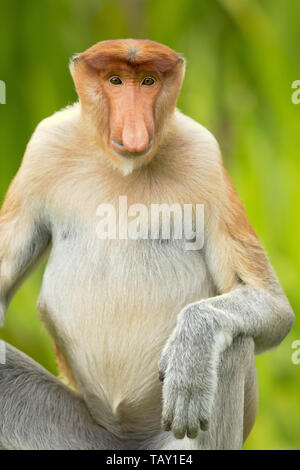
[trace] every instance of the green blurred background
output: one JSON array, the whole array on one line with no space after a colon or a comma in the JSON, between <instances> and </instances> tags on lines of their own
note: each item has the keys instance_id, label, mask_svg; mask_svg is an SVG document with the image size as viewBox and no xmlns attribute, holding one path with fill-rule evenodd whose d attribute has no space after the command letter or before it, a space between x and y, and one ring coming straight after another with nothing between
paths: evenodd
<instances>
[{"instance_id":1,"label":"green blurred background","mask_svg":"<svg viewBox=\"0 0 300 470\"><path fill-rule=\"evenodd\" d=\"M68 59L73 53L80 52L99 40L130 37L147 38L166 44L187 57L187 74L179 102L180 109L210 129L220 142L225 161L252 223L257 231L297 315L300 305L299 203L300 199L299 164L300 134L299 129L300 105L291 104L292 82L300 77L299 45L300 41L300 4L298 0L279 1L269 0L113 0L0 0L0 78L7 84L7 105L0 105L0 197L3 198L10 182L18 168L28 139L40 120L75 100L76 96L68 68ZM300 322L296 320L293 330L280 347L257 358L260 398L257 422L245 446L246 449L300 449L300 365L291 364L292 341L300 338ZM37 317L35 305L43 271L43 266L27 280L11 304L1 336L33 357L54 373L56 368L50 340Z\"/></svg>"}]
</instances>

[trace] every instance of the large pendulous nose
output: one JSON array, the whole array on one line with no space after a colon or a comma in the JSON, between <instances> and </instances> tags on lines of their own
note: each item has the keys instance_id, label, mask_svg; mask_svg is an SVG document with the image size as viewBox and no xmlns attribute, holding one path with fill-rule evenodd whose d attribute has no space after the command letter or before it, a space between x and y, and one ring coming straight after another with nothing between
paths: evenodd
<instances>
[{"instance_id":1,"label":"large pendulous nose","mask_svg":"<svg viewBox=\"0 0 300 470\"><path fill-rule=\"evenodd\" d=\"M148 149L149 145L149 135L143 118L135 120L128 118L125 121L122 134L122 145L128 152L133 153L139 153L144 152Z\"/></svg>"}]
</instances>

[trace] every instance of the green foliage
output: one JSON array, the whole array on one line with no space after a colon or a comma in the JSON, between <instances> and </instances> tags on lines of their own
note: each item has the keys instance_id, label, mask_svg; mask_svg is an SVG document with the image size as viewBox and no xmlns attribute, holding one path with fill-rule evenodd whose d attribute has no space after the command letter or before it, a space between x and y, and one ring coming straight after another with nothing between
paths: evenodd
<instances>
[{"instance_id":1,"label":"green foliage","mask_svg":"<svg viewBox=\"0 0 300 470\"><path fill-rule=\"evenodd\" d=\"M265 247L296 313L300 306L300 292L298 281L300 277L299 220L297 213L300 199L299 164L300 133L298 129L300 107L291 103L291 83L300 77L298 47L300 40L300 3L296 0L282 2L250 0L118 0L0 0L0 78L7 84L7 105L0 105L0 197L2 198L19 165L27 142L37 123L43 118L76 99L74 88L67 69L68 59L73 53L80 52L97 41L122 37L148 38L167 44L187 57L187 71L185 83L179 101L179 107L211 130L219 140L227 166L251 220ZM300 449L300 406L299 402L300 380L300 367L291 363L292 341L300 338L300 325L298 319L292 332L278 349L257 358L260 393L260 402L256 425L246 444L246 449ZM25 284L11 304L2 337L32 356L55 373L55 363L49 338L37 318L35 306L42 277L42 267Z\"/></svg>"}]
</instances>

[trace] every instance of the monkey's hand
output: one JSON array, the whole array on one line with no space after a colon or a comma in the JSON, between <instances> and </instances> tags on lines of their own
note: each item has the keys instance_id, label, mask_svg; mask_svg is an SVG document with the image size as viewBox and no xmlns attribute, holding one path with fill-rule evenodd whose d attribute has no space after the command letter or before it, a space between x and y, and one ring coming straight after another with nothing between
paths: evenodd
<instances>
[{"instance_id":1,"label":"monkey's hand","mask_svg":"<svg viewBox=\"0 0 300 470\"><path fill-rule=\"evenodd\" d=\"M172 430L176 439L182 439L186 435L190 438L196 438L200 429L204 431L208 429L217 385L217 370L219 362L220 354L225 348L231 344L232 338L226 328L223 315L219 316L202 304L191 304L183 310L179 316L178 324L169 339L164 349L159 365L159 377L163 382L163 411L162 420L163 428L167 431Z\"/></svg>"}]
</instances>

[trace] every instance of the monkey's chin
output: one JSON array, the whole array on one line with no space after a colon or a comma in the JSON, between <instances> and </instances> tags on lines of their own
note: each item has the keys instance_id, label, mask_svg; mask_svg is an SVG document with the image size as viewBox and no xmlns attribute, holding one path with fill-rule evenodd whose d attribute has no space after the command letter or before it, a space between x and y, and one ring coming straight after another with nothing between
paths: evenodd
<instances>
[{"instance_id":1,"label":"monkey's chin","mask_svg":"<svg viewBox=\"0 0 300 470\"><path fill-rule=\"evenodd\" d=\"M133 171L146 165L151 161L155 153L153 146L149 146L144 152L135 153L125 152L118 152L111 148L110 154L111 160L115 167L125 176L131 174Z\"/></svg>"}]
</instances>

